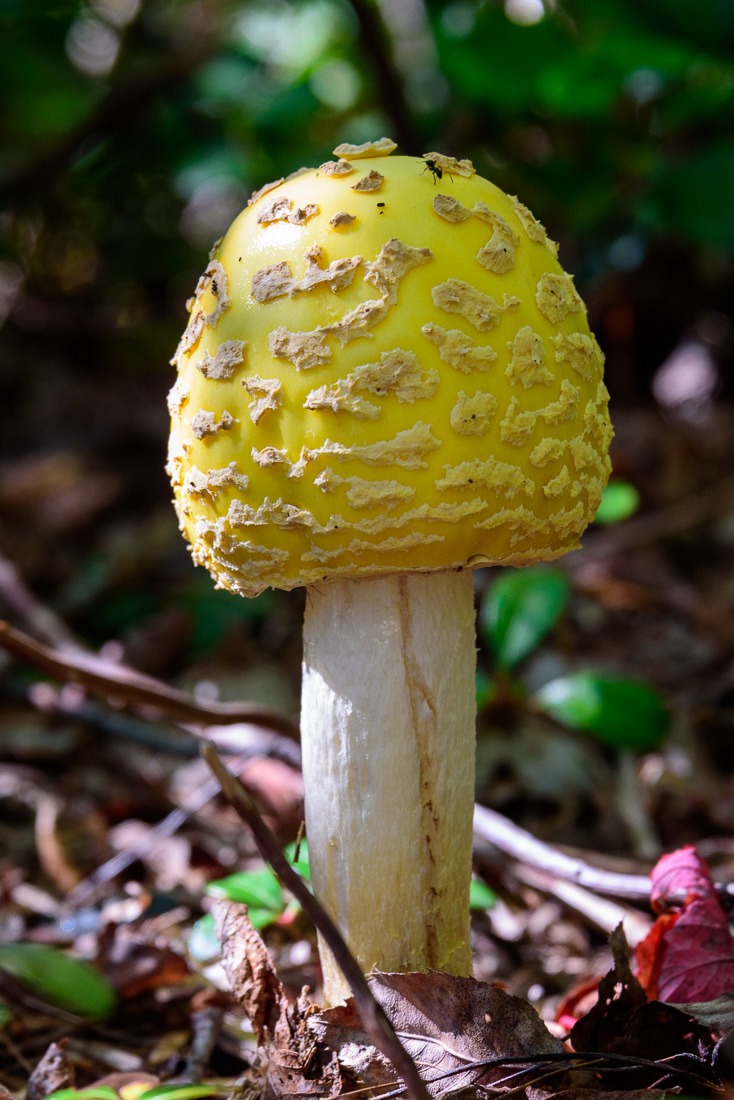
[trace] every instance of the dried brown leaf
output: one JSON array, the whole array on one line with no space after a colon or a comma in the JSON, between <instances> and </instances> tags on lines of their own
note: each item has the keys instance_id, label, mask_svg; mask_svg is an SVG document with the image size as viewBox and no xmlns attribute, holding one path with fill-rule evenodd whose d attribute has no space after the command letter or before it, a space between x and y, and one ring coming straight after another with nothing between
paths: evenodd
<instances>
[{"instance_id":1,"label":"dried brown leaf","mask_svg":"<svg viewBox=\"0 0 734 1100\"><path fill-rule=\"evenodd\" d=\"M97 962L103 969L106 976L115 988L122 1000L127 1001L166 986L175 986L187 980L191 974L186 960L164 942L149 942L151 927L149 922L143 921L138 924L122 925L112 923L105 927L100 938L100 952Z\"/></svg>"},{"instance_id":2,"label":"dried brown leaf","mask_svg":"<svg viewBox=\"0 0 734 1100\"><path fill-rule=\"evenodd\" d=\"M265 945L249 919L247 906L222 900L215 904L212 911L217 934L222 950L222 964L229 981L232 994L245 1011L251 1022L259 1044L274 1040L278 1023L285 1015L287 1004L284 990Z\"/></svg>"},{"instance_id":3,"label":"dried brown leaf","mask_svg":"<svg viewBox=\"0 0 734 1100\"><path fill-rule=\"evenodd\" d=\"M621 925L611 936L614 966L600 982L597 1003L574 1026L571 1032L571 1043L576 1051L608 1052L652 1060L660 1060L684 1054L700 1056L712 1050L713 1042L709 1031L697 1023L693 1012L686 1012L684 1006L678 1007L655 1000L648 1001L645 993L630 967L627 943Z\"/></svg>"},{"instance_id":4,"label":"dried brown leaf","mask_svg":"<svg viewBox=\"0 0 734 1100\"><path fill-rule=\"evenodd\" d=\"M370 980L372 991L390 1018L403 1045L419 1066L431 1096L439 1098L463 1089L473 1090L479 1085L486 1087L512 1077L507 1083L520 1089L514 1096L535 1100L551 1096L558 1087L558 1076L541 1085L527 1084L528 1079L539 1075L537 1070L524 1071L521 1064L486 1066L486 1062L528 1056L528 1065L541 1056L562 1054L562 1048L528 1002L508 994L501 987L437 972L425 974L375 974ZM338 1052L343 1069L371 1088L394 1079L386 1062L372 1047L350 1002L344 1007L328 1010L309 1020L309 1029L320 1041Z\"/></svg>"},{"instance_id":5,"label":"dried brown leaf","mask_svg":"<svg viewBox=\"0 0 734 1100\"><path fill-rule=\"evenodd\" d=\"M634 1011L647 1003L647 997L639 982L632 972L629 960L629 950L624 932L621 925L611 934L610 941L614 966L599 982L597 1002L587 1014L577 1021L571 1032L571 1041L575 1051L598 1051L616 1049L614 1041L626 1024Z\"/></svg>"},{"instance_id":6,"label":"dried brown leaf","mask_svg":"<svg viewBox=\"0 0 734 1100\"><path fill-rule=\"evenodd\" d=\"M243 1007L252 1023L254 1031L268 1058L268 1083L273 1096L279 1100L290 1097L319 1100L338 1096L343 1088L337 1058L333 1053L318 1046L306 1027L306 1017L312 1008L303 995L295 1004L289 1004L286 993L263 941L249 919L246 905L221 900L213 908L215 925L222 950L222 962L235 998Z\"/></svg>"},{"instance_id":7,"label":"dried brown leaf","mask_svg":"<svg viewBox=\"0 0 734 1100\"><path fill-rule=\"evenodd\" d=\"M27 1100L41 1100L54 1092L74 1085L74 1069L66 1052L66 1042L62 1041L50 1045L30 1075L26 1094Z\"/></svg>"}]
</instances>

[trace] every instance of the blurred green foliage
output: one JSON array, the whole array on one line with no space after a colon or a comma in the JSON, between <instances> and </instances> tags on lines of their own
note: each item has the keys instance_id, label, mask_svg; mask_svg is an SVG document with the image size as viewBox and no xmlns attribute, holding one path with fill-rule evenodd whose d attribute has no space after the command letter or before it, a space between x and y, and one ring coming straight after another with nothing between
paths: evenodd
<instances>
[{"instance_id":1,"label":"blurred green foliage","mask_svg":"<svg viewBox=\"0 0 734 1100\"><path fill-rule=\"evenodd\" d=\"M538 568L524 571L507 570L502 572L489 589L481 605L479 619L479 633L492 651L496 668L505 671L511 669L539 645L555 625L567 606L569 597L569 583L565 571L553 568Z\"/></svg>"},{"instance_id":2,"label":"blurred green foliage","mask_svg":"<svg viewBox=\"0 0 734 1100\"><path fill-rule=\"evenodd\" d=\"M616 749L630 749L642 752L648 752L658 748L669 729L670 715L660 696L651 688L640 682L593 672L582 671L556 678L543 686L532 698L541 710L569 728L591 733L601 741Z\"/></svg>"},{"instance_id":3,"label":"blurred green foliage","mask_svg":"<svg viewBox=\"0 0 734 1100\"><path fill-rule=\"evenodd\" d=\"M605 526L617 523L634 515L640 504L639 494L635 487L628 482L620 479L612 479L603 490L601 501L594 518L594 522L599 525Z\"/></svg>"},{"instance_id":4,"label":"blurred green foliage","mask_svg":"<svg viewBox=\"0 0 734 1100\"><path fill-rule=\"evenodd\" d=\"M86 1018L100 1018L110 1014L116 1003L116 992L102 972L84 960L74 958L46 944L14 942L0 945L0 967L38 993L50 1003Z\"/></svg>"},{"instance_id":5,"label":"blurred green foliage","mask_svg":"<svg viewBox=\"0 0 734 1100\"><path fill-rule=\"evenodd\" d=\"M585 279L631 269L642 263L651 242L667 235L697 250L727 250L734 244L734 146L730 125L734 96L734 7L725 0L605 0L427 0L425 6L341 0L5 0L0 6L0 71L5 75L1 122L0 225L9 267L4 273L5 285L22 278L31 296L48 305L22 327L54 328L56 307L77 305L80 331L125 342L119 354L145 371L163 369L181 322L183 302L206 251L255 188L267 180L327 157L335 143L391 133L409 153L432 147L473 157L479 169L524 198L576 254Z\"/></svg>"},{"instance_id":6,"label":"blurred green foliage","mask_svg":"<svg viewBox=\"0 0 734 1100\"><path fill-rule=\"evenodd\" d=\"M96 624L102 637L161 607L158 582L141 592L138 580L163 566L195 622L194 650L205 650L239 614L198 595L174 522L163 468L172 355L185 320L185 306L212 245L256 188L269 180L328 158L337 143L391 135L408 154L434 149L472 159L478 170L523 199L547 225L588 302L591 323L607 356L607 379L614 403L650 400L650 377L681 340L698 332L715 358L724 395L731 384L734 229L734 5L725 0L472 0L72 0L0 0L0 65L4 92L0 124L0 474L7 486L29 478L34 491L0 498L1 552L23 564L25 578L43 593L61 590L60 609L73 616L103 604L109 622ZM53 481L71 453L79 467L79 499L68 500ZM14 462L39 452L55 464L42 502L38 469L17 471ZM53 514L41 533L57 550L48 557L28 535L43 507ZM106 508L121 521L102 541L93 521ZM152 534L140 535L143 517L165 516Z\"/></svg>"},{"instance_id":7,"label":"blurred green foliage","mask_svg":"<svg viewBox=\"0 0 734 1100\"><path fill-rule=\"evenodd\" d=\"M541 566L520 570L500 570L483 595L479 611L479 635L491 654L496 676L492 680L479 668L477 679L477 705L480 710L497 705L514 708L519 712L530 705L567 728L588 733L613 749L646 752L658 747L668 732L671 716L661 696L652 688L636 680L596 670L579 670L553 678L528 697L515 668L536 650L569 609L571 590L565 571L557 568Z\"/></svg>"}]
</instances>

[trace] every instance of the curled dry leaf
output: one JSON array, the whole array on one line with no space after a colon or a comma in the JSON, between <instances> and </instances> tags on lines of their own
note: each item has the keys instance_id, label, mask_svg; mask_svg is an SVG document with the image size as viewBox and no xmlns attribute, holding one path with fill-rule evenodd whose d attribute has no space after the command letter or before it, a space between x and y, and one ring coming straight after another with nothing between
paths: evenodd
<instances>
[{"instance_id":1,"label":"curled dry leaf","mask_svg":"<svg viewBox=\"0 0 734 1100\"><path fill-rule=\"evenodd\" d=\"M649 997L672 1002L706 1002L734 989L734 940L729 931L727 916L720 904L707 865L692 846L688 845L661 858L651 872L651 904L659 915L647 936L638 946L636 953L637 975ZM675 911L668 911L670 895L684 898L682 906Z\"/></svg>"},{"instance_id":2,"label":"curled dry leaf","mask_svg":"<svg viewBox=\"0 0 734 1100\"><path fill-rule=\"evenodd\" d=\"M496 986L439 972L420 974L375 974L370 980L371 989L392 1022L403 1045L419 1066L432 1097L439 1098L468 1089L473 1096L476 1085L501 1087L501 1081L516 1089L512 1096L538 1100L557 1094L560 1071L541 1084L527 1083L549 1067L533 1068L534 1060L563 1052L560 1042L551 1035L531 1005ZM394 1080L394 1071L369 1041L350 1000L346 1006L330 1009L308 1019L309 1032L320 1042L338 1052L343 1072L364 1087L376 1087ZM503 1066L501 1060L527 1055L529 1071L516 1063ZM500 1062L487 1068L487 1060Z\"/></svg>"},{"instance_id":3,"label":"curled dry leaf","mask_svg":"<svg viewBox=\"0 0 734 1100\"><path fill-rule=\"evenodd\" d=\"M26 1096L28 1100L40 1100L59 1090L74 1086L75 1075L73 1065L69 1059L66 1050L66 1042L62 1040L59 1044L53 1041L35 1067L29 1078Z\"/></svg>"},{"instance_id":4,"label":"curled dry leaf","mask_svg":"<svg viewBox=\"0 0 734 1100\"><path fill-rule=\"evenodd\" d=\"M235 1000L242 1006L251 1022L259 1045L274 1040L279 1024L286 1017L287 1005L284 990L263 940L252 925L245 905L221 901L216 903L212 910L217 934L222 950L222 964Z\"/></svg>"},{"instance_id":5,"label":"curled dry leaf","mask_svg":"<svg viewBox=\"0 0 734 1100\"><path fill-rule=\"evenodd\" d=\"M307 1029L306 1018L312 1007L303 994L296 1003L290 1003L264 943L250 921L246 905L220 900L213 908L215 924L222 951L222 965L229 980L233 996L245 1010L268 1062L268 1082L271 1096L280 1100L290 1097L322 1099L338 1096L342 1090L341 1075L336 1057L332 1052L319 1047Z\"/></svg>"}]
</instances>

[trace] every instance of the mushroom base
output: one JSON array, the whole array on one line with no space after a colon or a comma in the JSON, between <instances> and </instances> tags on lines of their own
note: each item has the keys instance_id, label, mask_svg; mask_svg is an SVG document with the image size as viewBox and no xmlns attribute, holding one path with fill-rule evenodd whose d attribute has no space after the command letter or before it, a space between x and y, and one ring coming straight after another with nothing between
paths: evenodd
<instances>
[{"instance_id":1,"label":"mushroom base","mask_svg":"<svg viewBox=\"0 0 734 1100\"><path fill-rule=\"evenodd\" d=\"M308 588L305 621L301 728L306 799L306 825L314 888L364 970L409 971L437 969L460 975L470 975L469 919L475 751L475 625L472 572L466 571L325 582ZM325 1004L336 1004L351 994L326 945L321 944Z\"/></svg>"}]
</instances>

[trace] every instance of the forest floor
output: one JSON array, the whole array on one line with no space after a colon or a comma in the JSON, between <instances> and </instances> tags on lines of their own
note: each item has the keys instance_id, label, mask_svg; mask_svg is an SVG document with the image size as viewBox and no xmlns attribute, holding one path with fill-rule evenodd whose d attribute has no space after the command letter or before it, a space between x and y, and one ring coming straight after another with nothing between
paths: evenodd
<instances>
[{"instance_id":1,"label":"forest floor","mask_svg":"<svg viewBox=\"0 0 734 1100\"><path fill-rule=\"evenodd\" d=\"M1 640L0 803L0 1080L11 1093L35 1100L58 1088L107 1084L128 1100L163 1082L212 1082L256 1081L262 1067L253 1022L227 987L206 916L223 890L209 885L236 872L257 872L240 884L291 1004L306 985L318 1003L320 979L314 929L308 917L282 894L244 825L221 795L198 751L203 733L216 742L284 845L296 840L303 812L295 725L298 705L302 594L269 594L252 604L214 591L207 576L191 573L162 485L148 488L139 459L128 469L110 454L65 445L6 461L0 472L0 614L16 633ZM615 474L634 483L643 503L633 519L588 533L583 551L568 556L571 602L552 634L513 672L523 698L549 679L584 667L635 679L658 691L671 713L670 729L654 752L618 751L585 733L564 728L505 690L481 707L478 726L478 801L516 825L517 831L477 838L476 873L486 887L473 916L474 975L530 1002L557 1040L594 1004L599 978L613 966L609 937L621 920L631 949L644 938L654 920L648 897L569 882L552 862L557 850L598 871L645 877L661 855L694 844L719 884L734 881L734 483L734 413L714 405L678 421L649 408L616 417ZM16 942L54 947L94 962L114 991L115 1005L97 1019L52 982L21 970L6 950ZM614 1085L618 1095L685 1083L638 1069ZM261 721L222 722L216 701L258 705ZM686 1085L689 1095L726 1095L720 1079L704 1075ZM729 1030L718 1021L699 1050L710 1069L713 1041ZM555 1094L574 1096L611 1082L600 1078ZM495 578L491 570L476 576L479 601ZM275 708L288 719L274 730L262 708ZM479 666L491 676L492 659L482 644ZM123 677L121 667L134 667L151 680ZM528 846L528 833L545 847Z\"/></svg>"}]
</instances>

